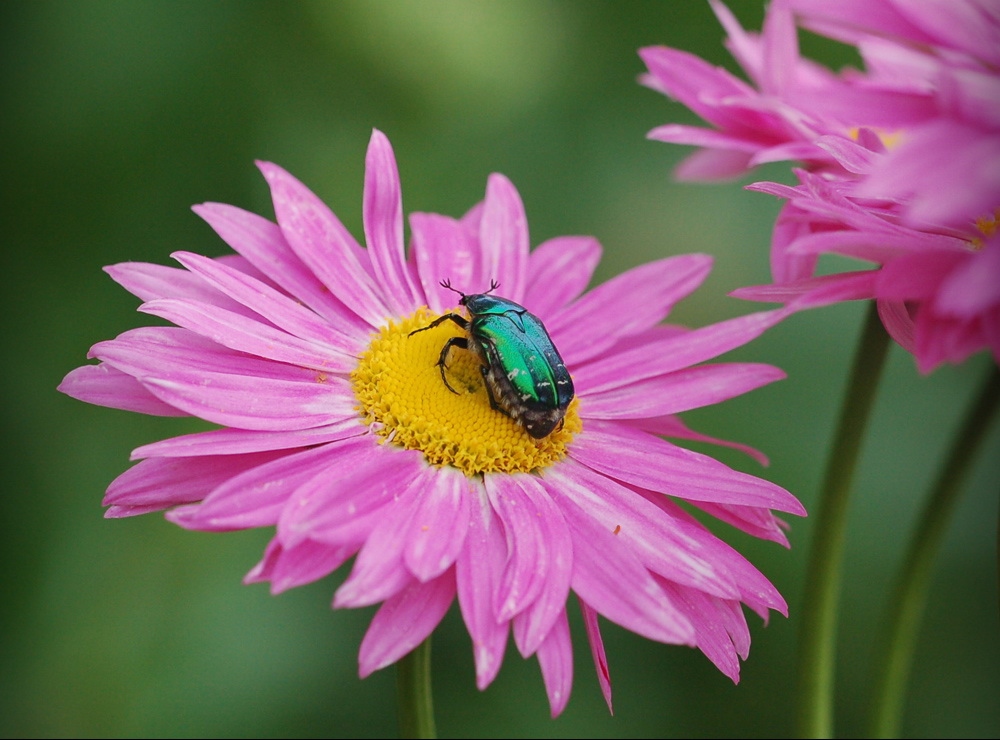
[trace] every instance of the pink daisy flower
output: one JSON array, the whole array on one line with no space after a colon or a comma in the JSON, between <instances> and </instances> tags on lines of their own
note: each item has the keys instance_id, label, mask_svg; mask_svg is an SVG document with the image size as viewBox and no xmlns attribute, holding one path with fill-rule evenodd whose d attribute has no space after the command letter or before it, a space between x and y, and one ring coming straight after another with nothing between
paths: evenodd
<instances>
[{"instance_id":1,"label":"pink daisy flower","mask_svg":"<svg viewBox=\"0 0 1000 740\"><path fill-rule=\"evenodd\" d=\"M799 55L797 33L791 12L774 3L769 7L761 34L746 32L726 6L717 0L710 0L711 7L728 34L725 44L750 80L749 84L720 67L716 67L689 53L663 46L644 47L638 52L648 69L639 82L680 102L710 124L712 128L674 124L661 125L648 133L649 138L670 143L696 146L700 149L682 161L675 173L679 180L715 180L739 177L760 164L775 161L795 160L816 171L836 167L836 162L815 140L822 135L848 136L853 119L821 112L814 103L828 95L836 80L834 73Z\"/></svg>"},{"instance_id":2,"label":"pink daisy flower","mask_svg":"<svg viewBox=\"0 0 1000 740\"><path fill-rule=\"evenodd\" d=\"M923 227L938 225L965 228L1000 207L1000 4L989 0L951 0L942 3L925 0L778 0L785 12L793 11L799 23L813 31L856 46L864 61L865 73L848 73L830 83L830 89L809 101L811 108L828 116L882 131L892 143L885 155L876 160L856 191L859 196L891 200L900 204L903 217L910 223Z\"/></svg>"},{"instance_id":3,"label":"pink daisy flower","mask_svg":"<svg viewBox=\"0 0 1000 740\"><path fill-rule=\"evenodd\" d=\"M920 230L901 221L896 204L879 204L854 198L852 187L799 170L800 185L793 187L772 183L757 183L749 188L788 199L775 225L772 247L772 266L776 279L771 285L742 288L731 294L744 299L784 302L791 311L848 300L876 299L881 320L889 334L916 358L919 371L928 373L944 362L960 363L978 351L989 350L1000 365L1000 240L996 219L983 219L965 233L947 229ZM874 264L876 268L813 276L821 254L837 254Z\"/></svg>"},{"instance_id":4,"label":"pink daisy flower","mask_svg":"<svg viewBox=\"0 0 1000 740\"><path fill-rule=\"evenodd\" d=\"M98 363L70 371L59 390L87 402L149 414L197 416L218 427L142 446L132 453L139 462L112 482L105 498L109 518L167 509L167 519L189 529L213 532L272 526L276 534L246 582L268 581L275 593L322 578L353 559L349 575L334 594L334 608L380 605L359 648L361 677L397 661L427 638L456 599L470 636L478 686L485 689L500 669L509 633L522 657L537 656L553 716L561 713L570 695L573 667L567 602L572 591L581 608L601 687L610 705L610 682L598 617L659 642L695 646L735 682L751 641L742 604L766 619L771 609L786 615L786 603L761 572L691 515L694 507L755 536L788 545L775 511L804 515L803 507L787 490L667 441L664 437L724 443L693 432L678 419L678 412L720 402L783 377L776 367L747 363L703 363L752 339L781 318L779 312L761 312L695 330L661 323L675 303L699 286L711 267L707 255L683 255L643 265L585 293L601 251L595 239L569 236L551 239L530 250L525 210L515 187L500 174L489 177L484 200L459 220L425 212L410 215L411 249L405 251L400 183L390 142L375 130L366 160L363 249L317 196L275 164L258 164L272 191L277 224L232 206L210 203L194 208L237 253L217 260L182 251L173 255L183 269L131 262L106 268L115 280L144 301L140 309L175 324L135 329L91 348ZM492 404L479 356L460 345L469 338L461 320L433 324L436 317L462 310L442 279L471 293L491 287L543 320L576 388L561 425L540 440ZM438 363L449 340L456 340L442 369Z\"/></svg>"}]
</instances>

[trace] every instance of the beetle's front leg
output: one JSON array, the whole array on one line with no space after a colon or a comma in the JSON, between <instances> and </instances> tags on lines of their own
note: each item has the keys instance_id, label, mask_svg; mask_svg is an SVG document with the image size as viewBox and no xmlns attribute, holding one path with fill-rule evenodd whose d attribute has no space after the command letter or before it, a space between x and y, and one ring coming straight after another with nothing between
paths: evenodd
<instances>
[{"instance_id":1,"label":"beetle's front leg","mask_svg":"<svg viewBox=\"0 0 1000 740\"><path fill-rule=\"evenodd\" d=\"M464 330L467 331L469 327L469 322L461 315L454 313L448 313L436 319L426 326L410 332L408 336L436 327L447 320L451 320Z\"/></svg>"},{"instance_id":2,"label":"beetle's front leg","mask_svg":"<svg viewBox=\"0 0 1000 740\"><path fill-rule=\"evenodd\" d=\"M446 370L447 357L452 347L457 347L461 349L468 349L468 342L466 338L462 337L452 337L446 342L441 351L437 364L440 370L442 379L447 388L457 395L459 393L450 384L447 379L445 370ZM439 321L449 317L445 316L438 320Z\"/></svg>"}]
</instances>

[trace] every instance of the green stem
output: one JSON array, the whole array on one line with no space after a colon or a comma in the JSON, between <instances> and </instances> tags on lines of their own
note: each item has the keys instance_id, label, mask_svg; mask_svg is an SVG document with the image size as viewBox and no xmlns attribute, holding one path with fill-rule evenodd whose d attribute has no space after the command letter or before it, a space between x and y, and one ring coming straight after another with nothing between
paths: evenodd
<instances>
[{"instance_id":1,"label":"green stem","mask_svg":"<svg viewBox=\"0 0 1000 740\"><path fill-rule=\"evenodd\" d=\"M399 705L400 738L429 739L436 738L430 671L431 639L429 636L424 642L397 662L397 689Z\"/></svg>"},{"instance_id":2,"label":"green stem","mask_svg":"<svg viewBox=\"0 0 1000 740\"><path fill-rule=\"evenodd\" d=\"M936 482L913 537L889 607L890 611L886 634L881 644L884 649L880 657L871 732L871 737L888 738L899 737L904 695L920 623L931 579L933 562L947 530L948 522L976 454L985 440L991 423L1000 404L1000 371L994 364L985 385L973 404Z\"/></svg>"},{"instance_id":3,"label":"green stem","mask_svg":"<svg viewBox=\"0 0 1000 740\"><path fill-rule=\"evenodd\" d=\"M871 301L849 381L820 496L810 558L807 568L800 627L799 672L799 736L806 738L833 738L833 708L835 649L839 596L849 496L863 436L874 400L879 378L888 352L889 338L881 324L874 302Z\"/></svg>"}]
</instances>

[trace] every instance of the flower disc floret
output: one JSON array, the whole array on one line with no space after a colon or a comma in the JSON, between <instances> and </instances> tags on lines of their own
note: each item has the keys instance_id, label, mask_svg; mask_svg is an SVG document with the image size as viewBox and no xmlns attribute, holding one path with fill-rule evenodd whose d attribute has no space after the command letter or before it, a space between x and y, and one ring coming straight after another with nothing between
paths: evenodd
<instances>
[{"instance_id":1,"label":"flower disc floret","mask_svg":"<svg viewBox=\"0 0 1000 740\"><path fill-rule=\"evenodd\" d=\"M424 308L409 317L390 323L375 335L351 377L362 420L384 439L402 447L421 451L432 465L455 467L466 474L532 472L546 467L565 457L568 444L582 427L575 399L569 408L563 426L543 439L533 439L520 423L491 407L481 371L481 361L473 352L456 348L449 353L444 371L452 390L445 385L438 363L442 349L450 338L463 336L462 330L452 322L444 322L431 329L414 334L415 330L424 328L437 316Z\"/></svg>"}]
</instances>

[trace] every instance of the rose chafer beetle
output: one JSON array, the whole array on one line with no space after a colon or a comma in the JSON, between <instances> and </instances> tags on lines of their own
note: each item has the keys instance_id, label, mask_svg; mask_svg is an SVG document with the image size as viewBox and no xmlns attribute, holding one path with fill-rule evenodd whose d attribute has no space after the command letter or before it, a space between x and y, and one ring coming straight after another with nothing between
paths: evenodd
<instances>
[{"instance_id":1,"label":"rose chafer beetle","mask_svg":"<svg viewBox=\"0 0 1000 740\"><path fill-rule=\"evenodd\" d=\"M441 286L460 294L459 303L469 311L469 319L455 313L445 314L412 334L432 328L450 319L467 333L465 337L451 337L443 346L437 363L444 383L452 392L457 393L448 381L446 373L447 359L452 348L471 350L481 359L481 370L491 408L507 415L522 425L531 437L541 440L562 425L566 411L574 396L573 382L563 361L540 319L515 302L492 294L500 284L492 280L490 290L477 294L466 294L456 289L447 280L441 282Z\"/></svg>"}]
</instances>

